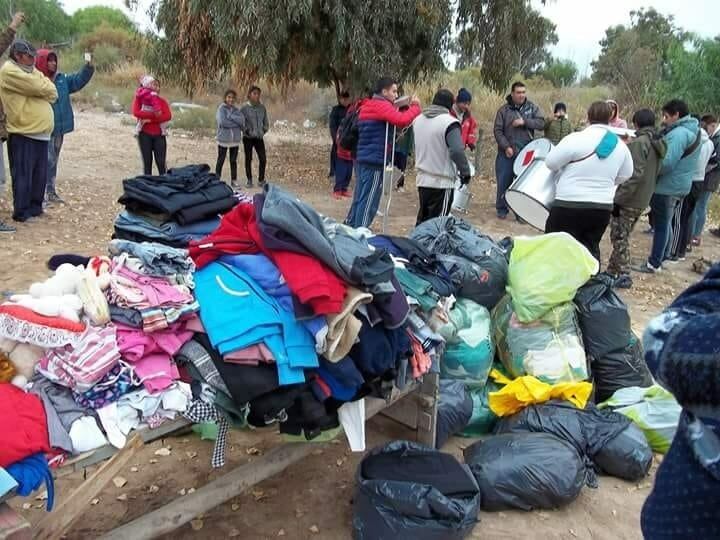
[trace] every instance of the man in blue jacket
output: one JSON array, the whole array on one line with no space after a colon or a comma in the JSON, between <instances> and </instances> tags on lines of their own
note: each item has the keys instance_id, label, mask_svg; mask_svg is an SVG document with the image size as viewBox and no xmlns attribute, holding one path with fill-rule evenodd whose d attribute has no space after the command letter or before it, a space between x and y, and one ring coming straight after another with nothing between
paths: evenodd
<instances>
[{"instance_id":1,"label":"man in blue jacket","mask_svg":"<svg viewBox=\"0 0 720 540\"><path fill-rule=\"evenodd\" d=\"M57 167L62 146L65 135L74 130L74 115L71 102L70 95L81 90L89 83L94 73L94 68L89 60L78 73L68 74L58 72L58 60L56 52L46 49L41 49L37 51L36 62L36 67L50 79L54 82L58 93L58 100L52 105L54 116L54 129L49 143L48 158L48 177L46 189L46 200L51 203L63 203L56 190Z\"/></svg>"},{"instance_id":2,"label":"man in blue jacket","mask_svg":"<svg viewBox=\"0 0 720 540\"><path fill-rule=\"evenodd\" d=\"M667 151L663 161L653 197L650 204L654 219L654 234L650 256L646 264L638 268L640 272L652 274L661 271L663 262L667 259L672 238L672 224L674 215L679 223L682 200L690 193L700 154L701 140L700 127L698 121L690 115L688 105L679 99L673 99L662 107L663 121L665 128L663 138L667 146Z\"/></svg>"},{"instance_id":3,"label":"man in blue jacket","mask_svg":"<svg viewBox=\"0 0 720 540\"><path fill-rule=\"evenodd\" d=\"M420 102L417 96L413 96L409 108L401 112L395 105L398 95L398 84L391 78L383 77L375 85L373 97L365 102L360 109L358 120L359 134L357 148L357 174L356 187L346 223L353 227L369 227L376 215L382 194L384 170L393 160L392 143L395 132L392 126L402 129L410 125L421 112Z\"/></svg>"}]
</instances>

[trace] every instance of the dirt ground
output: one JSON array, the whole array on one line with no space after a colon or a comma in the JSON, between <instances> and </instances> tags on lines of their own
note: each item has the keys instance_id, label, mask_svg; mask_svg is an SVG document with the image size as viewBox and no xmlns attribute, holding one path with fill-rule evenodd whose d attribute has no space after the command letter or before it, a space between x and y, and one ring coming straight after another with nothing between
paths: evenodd
<instances>
[{"instance_id":1,"label":"dirt ground","mask_svg":"<svg viewBox=\"0 0 720 540\"><path fill-rule=\"evenodd\" d=\"M0 294L25 290L31 282L48 277L45 263L50 255L60 253L102 254L112 231L112 222L120 207L116 202L122 190L121 180L139 173L139 155L132 130L116 116L87 111L77 115L77 131L65 139L57 188L68 205L51 207L43 217L18 226L17 234L0 236ZM317 450L304 460L248 492L220 506L172 534L173 538L306 539L334 540L350 538L355 467L363 455L351 454L344 440ZM89 539L129 521L217 478L223 472L210 470L211 441L201 441L192 433L146 445L122 474L128 481L121 489L109 484L66 538ZM651 486L652 476L637 485L601 476L599 489L584 489L577 501L560 511L484 513L472 536L485 538L604 539L641 538L638 515ZM342 220L350 203L331 199L327 177L328 145L319 129L314 135L296 134L271 135L268 139L268 179L289 188L324 214ZM637 332L681 291L697 279L689 261L674 266L659 276L634 275L635 287L624 296L631 308L634 328ZM475 196L466 217L482 231L498 239L508 235L537 234L530 227L494 218L494 182L480 177L471 188ZM232 432L226 470L253 459L280 441L275 432ZM215 145L211 139L176 133L169 140L169 165L215 161ZM407 193L393 194L391 232L403 234L413 227L417 204L411 175ZM368 425L368 447L393 439L409 436L407 431L385 418L375 418ZM34 524L44 516L43 501L14 499L13 505ZM83 481L82 475L77 473L56 481L56 503ZM641 223L632 241L637 261L647 254L650 237L642 233L647 223ZM692 254L718 260L720 241L706 236L704 245ZM471 439L452 439L444 449L458 455ZM0 200L0 219L9 219L9 195ZM166 458L153 453L163 445L172 449ZM489 163L493 149L486 149L484 160ZM609 254L607 238L602 253Z\"/></svg>"}]
</instances>

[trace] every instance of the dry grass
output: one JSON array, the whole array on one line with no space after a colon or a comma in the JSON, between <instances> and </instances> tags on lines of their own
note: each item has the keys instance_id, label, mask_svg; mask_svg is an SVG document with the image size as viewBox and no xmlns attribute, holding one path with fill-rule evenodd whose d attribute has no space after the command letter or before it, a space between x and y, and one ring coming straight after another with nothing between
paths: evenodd
<instances>
[{"instance_id":1,"label":"dry grass","mask_svg":"<svg viewBox=\"0 0 720 540\"><path fill-rule=\"evenodd\" d=\"M486 131L491 127L498 109L503 104L507 94L499 94L489 89L482 84L479 71L476 67L462 71L450 72L439 75L431 82L408 88L408 93L417 93L423 103L429 103L438 88L447 88L454 92L463 87L468 89L473 95L472 111L480 126ZM529 99L538 105L544 114L548 117L552 112L554 104L560 101L566 103L568 110L568 115L572 122L579 125L584 120L587 109L592 102L606 99L612 96L612 89L605 87L586 87L576 86L561 88L555 88L547 80L532 78L524 81L527 85Z\"/></svg>"}]
</instances>

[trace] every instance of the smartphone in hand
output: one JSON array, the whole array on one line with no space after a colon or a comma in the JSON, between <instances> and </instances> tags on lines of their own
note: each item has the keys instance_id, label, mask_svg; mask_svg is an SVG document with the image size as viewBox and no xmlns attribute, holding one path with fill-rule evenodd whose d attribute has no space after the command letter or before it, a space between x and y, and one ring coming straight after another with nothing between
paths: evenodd
<instances>
[{"instance_id":1,"label":"smartphone in hand","mask_svg":"<svg viewBox=\"0 0 720 540\"><path fill-rule=\"evenodd\" d=\"M90 63L92 60L92 54L89 52L85 52L84 55L84 59L86 63Z\"/></svg>"},{"instance_id":2,"label":"smartphone in hand","mask_svg":"<svg viewBox=\"0 0 720 540\"><path fill-rule=\"evenodd\" d=\"M404 96L397 98L394 103L395 107L399 109L405 108L410 106L411 101L411 97L409 96Z\"/></svg>"}]
</instances>

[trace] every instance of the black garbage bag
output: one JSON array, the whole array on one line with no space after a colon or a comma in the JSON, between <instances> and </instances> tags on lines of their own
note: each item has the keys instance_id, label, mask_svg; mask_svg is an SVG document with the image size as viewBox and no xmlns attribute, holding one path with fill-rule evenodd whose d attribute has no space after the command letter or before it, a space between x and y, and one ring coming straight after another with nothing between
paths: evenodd
<instances>
[{"instance_id":1,"label":"black garbage bag","mask_svg":"<svg viewBox=\"0 0 720 540\"><path fill-rule=\"evenodd\" d=\"M517 509L527 510L559 508L572 502L579 494L586 481L586 468L582 458L571 444L553 435L546 433L507 433L476 443L465 449L464 458L476 479L481 491L482 509L490 511Z\"/></svg>"},{"instance_id":2,"label":"black garbage bag","mask_svg":"<svg viewBox=\"0 0 720 540\"><path fill-rule=\"evenodd\" d=\"M356 492L353 513L353 539L359 540L458 540L467 537L477 522L480 509L480 492L476 481L466 465L460 463L451 455L408 441L394 441L371 451L363 460L358 468Z\"/></svg>"},{"instance_id":3,"label":"black garbage bag","mask_svg":"<svg viewBox=\"0 0 720 540\"><path fill-rule=\"evenodd\" d=\"M653 382L652 376L645 362L641 341L635 336L631 334L631 341L626 347L605 354L601 357L592 359L591 368L594 383L595 401L600 403L610 398L618 389L632 387L647 387L652 386Z\"/></svg>"},{"instance_id":4,"label":"black garbage bag","mask_svg":"<svg viewBox=\"0 0 720 540\"><path fill-rule=\"evenodd\" d=\"M582 287L577 292L574 301L578 309L578 316L586 352L589 356L595 359L601 358L609 352L624 348L632 340L631 321L627 306L624 302L612 289L613 280L610 276L602 274L593 277Z\"/></svg>"},{"instance_id":5,"label":"black garbage bag","mask_svg":"<svg viewBox=\"0 0 720 540\"><path fill-rule=\"evenodd\" d=\"M629 481L638 481L647 475L652 463L653 453L642 430L635 423L631 423L615 437L606 443L602 449L595 455L594 460L599 469L606 474Z\"/></svg>"},{"instance_id":6,"label":"black garbage bag","mask_svg":"<svg viewBox=\"0 0 720 540\"><path fill-rule=\"evenodd\" d=\"M473 413L473 399L463 383L459 381L449 380L440 380L439 385L439 397L437 413L436 430L436 448L440 448L448 441L450 437L460 432L468 425Z\"/></svg>"},{"instance_id":7,"label":"black garbage bag","mask_svg":"<svg viewBox=\"0 0 720 540\"><path fill-rule=\"evenodd\" d=\"M454 284L460 289L458 296L468 298L490 309L496 305L505 293L508 273L508 262L505 250L496 243L488 236L482 234L466 221L452 216L443 216L426 221L415 228L410 235L411 239L420 243L430 252L437 255L454 256L455 260L439 257L450 273Z\"/></svg>"},{"instance_id":8,"label":"black garbage bag","mask_svg":"<svg viewBox=\"0 0 720 540\"><path fill-rule=\"evenodd\" d=\"M531 405L513 415L500 419L496 427L495 433L520 433L525 432L548 433L556 436L572 444L580 454L592 458L610 441L624 431L632 421L623 415L609 410L599 410L594 405L589 403L585 409L579 409L570 403L563 401L551 401L543 404Z\"/></svg>"}]
</instances>

